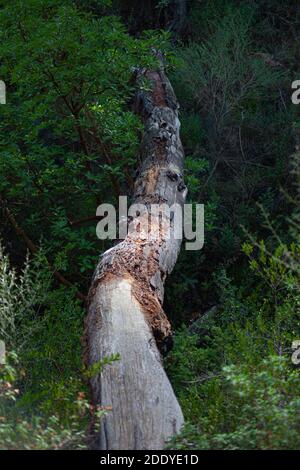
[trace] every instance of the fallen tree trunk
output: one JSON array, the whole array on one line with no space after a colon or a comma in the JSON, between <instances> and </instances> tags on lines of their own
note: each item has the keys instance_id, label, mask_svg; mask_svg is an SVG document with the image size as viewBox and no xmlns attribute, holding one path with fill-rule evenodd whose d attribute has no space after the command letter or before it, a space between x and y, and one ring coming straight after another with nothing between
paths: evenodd
<instances>
[{"instance_id":1,"label":"fallen tree trunk","mask_svg":"<svg viewBox=\"0 0 300 470\"><path fill-rule=\"evenodd\" d=\"M142 235L143 226L139 228L140 234L135 238L129 233L125 239L106 252L101 258L95 272L88 298L85 336L86 342L86 363L90 366L115 353L120 353L120 360L104 367L102 372L90 380L93 404L112 408L101 421L100 431L95 436L93 447L99 449L162 449L167 439L179 431L183 423L183 415L162 364L161 354L172 335L170 324L162 308L165 279L174 267L180 250L181 240L166 236L165 227L169 221L167 211L160 218L159 236L154 240ZM136 94L135 109L144 118L145 130L141 145L141 167L135 183L133 202L147 205L165 203L169 208L174 202L183 206L187 191L183 181L183 165L184 155L179 133L178 104L171 86L161 66L160 70L139 72L139 78L146 77L151 83L151 92L140 91ZM175 227L171 222L171 234Z\"/></svg>"}]
</instances>

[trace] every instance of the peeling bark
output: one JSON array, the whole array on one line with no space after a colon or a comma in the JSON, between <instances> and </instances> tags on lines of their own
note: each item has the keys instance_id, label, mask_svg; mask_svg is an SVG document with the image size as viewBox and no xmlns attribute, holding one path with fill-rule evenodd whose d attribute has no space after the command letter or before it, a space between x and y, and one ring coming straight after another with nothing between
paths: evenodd
<instances>
[{"instance_id":1,"label":"peeling bark","mask_svg":"<svg viewBox=\"0 0 300 470\"><path fill-rule=\"evenodd\" d=\"M158 239L148 240L141 234L137 239L129 234L125 239L103 254L96 269L88 297L88 313L86 319L86 361L89 366L114 353L120 353L121 359L108 366L90 381L93 404L113 408L102 420L100 433L95 436L94 447L100 449L161 449L168 438L179 431L183 422L182 412L163 368L161 354L172 337L171 326L163 309L164 283L174 266L180 250L181 240L166 237L166 229L169 220L167 211L161 215ZM141 145L141 166L135 183L133 202L146 204L163 203L169 207L174 203L184 204L187 191L183 181L183 168L184 154L179 134L178 104L172 88L162 68L156 71L141 71L138 75L148 78L152 85L150 92L136 92L135 109L144 118L145 130Z\"/></svg>"}]
</instances>

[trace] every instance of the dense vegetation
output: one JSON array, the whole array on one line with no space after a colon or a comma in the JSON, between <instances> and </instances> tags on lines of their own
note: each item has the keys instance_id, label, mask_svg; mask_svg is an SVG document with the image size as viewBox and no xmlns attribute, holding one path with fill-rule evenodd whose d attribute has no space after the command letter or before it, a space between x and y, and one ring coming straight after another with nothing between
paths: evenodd
<instances>
[{"instance_id":1,"label":"dense vegetation","mask_svg":"<svg viewBox=\"0 0 300 470\"><path fill-rule=\"evenodd\" d=\"M118 194L130 194L137 166L137 151L143 126L130 107L135 88L133 68L155 66L152 48L159 48L165 52L168 73L181 106L182 138L186 154L186 176L189 202L205 204L205 247L199 252L183 251L167 286L165 308L175 328L175 346L164 362L188 422L182 434L169 444L170 448L216 449L300 449L300 391L299 370L291 363L292 341L300 339L299 218L300 164L299 139L299 108L291 103L291 81L300 79L299 60L300 11L295 0L190 1L183 23L176 27L173 1L45 0L1 1L0 6L0 77L7 85L7 105L0 105L0 189L1 233L0 268L0 339L4 339L8 352L6 365L0 367L0 448L83 448L88 445L87 426L90 409L85 370L82 364L83 303L99 254L109 246L95 237L95 208L102 202L116 202Z\"/></svg>"}]
</instances>

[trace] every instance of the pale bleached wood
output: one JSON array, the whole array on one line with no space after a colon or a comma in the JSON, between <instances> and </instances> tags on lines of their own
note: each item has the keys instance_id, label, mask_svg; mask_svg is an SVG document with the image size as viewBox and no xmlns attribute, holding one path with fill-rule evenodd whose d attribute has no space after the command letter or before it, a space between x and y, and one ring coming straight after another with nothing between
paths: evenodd
<instances>
[{"instance_id":1,"label":"pale bleached wood","mask_svg":"<svg viewBox=\"0 0 300 470\"><path fill-rule=\"evenodd\" d=\"M94 391L94 400L103 406L112 408L102 420L101 432L94 442L98 449L162 449L167 438L179 431L183 421L182 413L169 381L162 366L160 355L151 331L138 302L133 295L130 281L123 279L114 279L106 283L100 283L90 308L101 310L101 324L95 325L91 332L90 340L93 347L90 352L90 358L92 362L97 362L102 358L113 353L120 353L122 359L104 368L100 376L94 377L91 384Z\"/></svg>"},{"instance_id":2,"label":"pale bleached wood","mask_svg":"<svg viewBox=\"0 0 300 470\"><path fill-rule=\"evenodd\" d=\"M181 240L166 238L164 230L164 223L169 221L163 213L163 228L157 240L137 239L129 235L102 256L96 269L89 294L88 313L86 320L86 361L89 366L114 353L120 353L121 359L105 367L101 374L90 379L93 404L112 408L102 420L100 433L96 434L93 446L99 449L162 449L167 439L179 431L183 423L183 415L170 383L164 371L160 353L172 335L170 324L162 308L165 279L174 267L180 250ZM174 203L184 204L187 191L183 181L183 165L184 155L179 133L178 105L172 88L162 68L156 71L140 71L138 79L144 76L152 83L151 92L138 91L134 109L141 114L146 124L140 152L141 166L136 180L133 199L135 203L142 203L148 206L152 203L164 203L170 206Z\"/></svg>"}]
</instances>

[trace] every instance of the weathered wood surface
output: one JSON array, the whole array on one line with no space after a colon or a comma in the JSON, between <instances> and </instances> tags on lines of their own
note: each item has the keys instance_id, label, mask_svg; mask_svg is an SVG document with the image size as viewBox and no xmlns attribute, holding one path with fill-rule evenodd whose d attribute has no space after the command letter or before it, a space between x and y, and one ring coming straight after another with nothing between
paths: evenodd
<instances>
[{"instance_id":1,"label":"weathered wood surface","mask_svg":"<svg viewBox=\"0 0 300 470\"><path fill-rule=\"evenodd\" d=\"M166 237L165 224L169 223L166 211L162 216L158 239L148 240L141 231L140 236L134 237L130 234L101 257L93 278L88 300L88 312L86 320L86 361L88 366L114 353L120 353L122 359L104 368L101 374L90 379L93 404L112 408L102 420L100 434L95 436L94 447L101 449L162 449L166 440L180 429L183 423L183 415L162 365L160 353L172 335L170 324L162 308L165 279L174 267L180 250L181 240ZM141 114L146 125L141 145L141 167L135 183L133 202L149 205L153 203L164 203L169 206L176 202L183 206L187 191L183 181L183 168L184 154L179 133L178 105L171 86L162 68L157 71L144 71L139 73L149 79L152 85L151 92L137 92L134 109Z\"/></svg>"}]
</instances>

